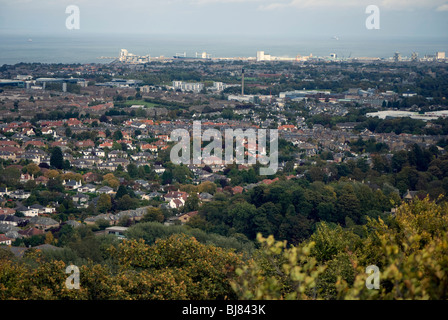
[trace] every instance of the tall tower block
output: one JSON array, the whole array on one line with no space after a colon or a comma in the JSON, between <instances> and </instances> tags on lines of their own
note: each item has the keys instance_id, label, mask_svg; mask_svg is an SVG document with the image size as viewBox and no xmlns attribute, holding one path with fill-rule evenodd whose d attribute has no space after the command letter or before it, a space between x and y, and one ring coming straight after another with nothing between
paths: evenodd
<instances>
[{"instance_id":1,"label":"tall tower block","mask_svg":"<svg viewBox=\"0 0 448 320\"><path fill-rule=\"evenodd\" d=\"M244 67L242 70L242 88L241 95L244 96Z\"/></svg>"}]
</instances>

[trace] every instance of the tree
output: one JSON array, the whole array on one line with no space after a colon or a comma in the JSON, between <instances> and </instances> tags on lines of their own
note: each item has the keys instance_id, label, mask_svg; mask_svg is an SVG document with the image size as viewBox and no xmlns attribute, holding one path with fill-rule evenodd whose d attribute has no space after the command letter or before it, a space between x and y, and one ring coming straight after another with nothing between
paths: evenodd
<instances>
[{"instance_id":1,"label":"tree","mask_svg":"<svg viewBox=\"0 0 448 320\"><path fill-rule=\"evenodd\" d=\"M38 165L34 163L31 163L26 166L26 168L27 172L32 175L36 175L39 171L40 173L40 169Z\"/></svg>"},{"instance_id":2,"label":"tree","mask_svg":"<svg viewBox=\"0 0 448 320\"><path fill-rule=\"evenodd\" d=\"M47 184L47 188L49 191L56 192L60 192L64 191L64 187L61 180L56 178L52 178L48 180Z\"/></svg>"},{"instance_id":3,"label":"tree","mask_svg":"<svg viewBox=\"0 0 448 320\"><path fill-rule=\"evenodd\" d=\"M125 210L136 209L138 206L138 200L134 198L131 198L129 194L126 194L117 200L117 209L120 210Z\"/></svg>"},{"instance_id":4,"label":"tree","mask_svg":"<svg viewBox=\"0 0 448 320\"><path fill-rule=\"evenodd\" d=\"M133 163L129 163L131 164L128 164L126 168L128 173L131 178L135 178L138 177L138 170L137 166Z\"/></svg>"},{"instance_id":5,"label":"tree","mask_svg":"<svg viewBox=\"0 0 448 320\"><path fill-rule=\"evenodd\" d=\"M58 169L63 169L64 165L63 153L60 147L57 147L53 148L50 158L50 165L55 168Z\"/></svg>"},{"instance_id":6,"label":"tree","mask_svg":"<svg viewBox=\"0 0 448 320\"><path fill-rule=\"evenodd\" d=\"M299 243L310 236L311 230L311 222L307 218L300 214L297 214L293 205L291 204L288 208L285 215L283 221L279 227L279 239L287 239L290 243L295 244Z\"/></svg>"},{"instance_id":7,"label":"tree","mask_svg":"<svg viewBox=\"0 0 448 320\"><path fill-rule=\"evenodd\" d=\"M186 200L182 211L185 212L197 211L199 207L199 198L197 194L198 193L191 193Z\"/></svg>"},{"instance_id":8,"label":"tree","mask_svg":"<svg viewBox=\"0 0 448 320\"><path fill-rule=\"evenodd\" d=\"M186 166L182 165L176 165L172 171L172 178L176 181L180 183L185 183L192 175L190 170Z\"/></svg>"},{"instance_id":9,"label":"tree","mask_svg":"<svg viewBox=\"0 0 448 320\"><path fill-rule=\"evenodd\" d=\"M265 238L258 234L256 239L260 244L261 248L256 254L254 259L236 269L237 278L231 282L232 288L237 294L239 299L250 300L308 300L317 298L317 293L314 289L318 278L325 270L326 266L319 266L315 258L309 254L314 244L312 243L299 246L288 247L286 241L275 241L273 236Z\"/></svg>"},{"instance_id":10,"label":"tree","mask_svg":"<svg viewBox=\"0 0 448 320\"><path fill-rule=\"evenodd\" d=\"M357 275L352 283L343 280L337 285L338 291L338 298L353 299L375 299L444 300L448 298L448 294L446 290L448 286L448 278L442 270L446 269L448 258L446 251L448 244L448 206L446 202L438 203L427 198L423 200L416 199L410 203L406 203L399 207L393 219L393 223L389 224L381 219L369 221L367 237L363 241L360 252L351 257ZM381 272L380 286L379 290L367 290L366 285L366 279L369 275L365 273L365 269L373 260Z\"/></svg>"},{"instance_id":11,"label":"tree","mask_svg":"<svg viewBox=\"0 0 448 320\"><path fill-rule=\"evenodd\" d=\"M229 217L232 225L236 232L245 234L249 239L254 239L256 235L255 231L254 220L255 216L256 218L257 211L255 206L244 201L244 202L237 203L229 209Z\"/></svg>"},{"instance_id":12,"label":"tree","mask_svg":"<svg viewBox=\"0 0 448 320\"><path fill-rule=\"evenodd\" d=\"M116 140L121 140L123 139L123 135L121 131L122 130L116 130L113 135L113 139Z\"/></svg>"},{"instance_id":13,"label":"tree","mask_svg":"<svg viewBox=\"0 0 448 320\"><path fill-rule=\"evenodd\" d=\"M109 173L103 176L103 183L107 185L112 188L116 188L119 187L120 184L118 180L114 175L113 173Z\"/></svg>"},{"instance_id":14,"label":"tree","mask_svg":"<svg viewBox=\"0 0 448 320\"><path fill-rule=\"evenodd\" d=\"M137 277L133 278L134 281L123 281L124 290L144 299L189 299L196 300L200 299L215 300L237 298L232 291L230 283L235 277L233 266L241 264L241 256L229 250L199 243L195 238L184 235L174 235L166 239L158 239L153 246L146 245L143 240L129 240L119 244L118 249L111 251L119 266L128 270L140 270Z\"/></svg>"},{"instance_id":15,"label":"tree","mask_svg":"<svg viewBox=\"0 0 448 320\"><path fill-rule=\"evenodd\" d=\"M111 197L107 194L101 194L99 197L97 205L98 211L102 213L106 212L111 209L112 205L111 201Z\"/></svg>"},{"instance_id":16,"label":"tree","mask_svg":"<svg viewBox=\"0 0 448 320\"><path fill-rule=\"evenodd\" d=\"M124 227L130 227L132 225L132 221L130 217L128 215L125 215L121 216L118 222L118 225Z\"/></svg>"},{"instance_id":17,"label":"tree","mask_svg":"<svg viewBox=\"0 0 448 320\"><path fill-rule=\"evenodd\" d=\"M53 232L47 232L45 238L45 244L49 244L52 245L52 244L56 243L56 241L52 233Z\"/></svg>"},{"instance_id":18,"label":"tree","mask_svg":"<svg viewBox=\"0 0 448 320\"><path fill-rule=\"evenodd\" d=\"M212 194L214 194L216 191L217 187L215 183L208 181L204 181L206 182L202 182L198 187L198 192L201 193L206 192Z\"/></svg>"},{"instance_id":19,"label":"tree","mask_svg":"<svg viewBox=\"0 0 448 320\"><path fill-rule=\"evenodd\" d=\"M337 221L341 223L345 223L345 217L349 217L356 223L360 223L361 213L361 207L360 202L354 191L353 187L350 185L346 185L340 192L336 203Z\"/></svg>"},{"instance_id":20,"label":"tree","mask_svg":"<svg viewBox=\"0 0 448 320\"><path fill-rule=\"evenodd\" d=\"M142 217L141 222L153 222L153 221L161 223L163 222L165 218L161 209L160 208L156 208L150 207L149 209L148 207L146 214Z\"/></svg>"},{"instance_id":21,"label":"tree","mask_svg":"<svg viewBox=\"0 0 448 320\"><path fill-rule=\"evenodd\" d=\"M115 195L115 199L117 200L124 196L128 194L126 187L124 185L120 185L118 188L118 189Z\"/></svg>"}]
</instances>

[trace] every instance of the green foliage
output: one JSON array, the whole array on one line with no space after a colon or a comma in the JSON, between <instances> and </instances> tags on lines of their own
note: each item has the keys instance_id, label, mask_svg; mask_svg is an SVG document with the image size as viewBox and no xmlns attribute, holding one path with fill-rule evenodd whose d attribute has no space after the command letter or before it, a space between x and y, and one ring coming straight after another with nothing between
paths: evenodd
<instances>
[{"instance_id":1,"label":"green foliage","mask_svg":"<svg viewBox=\"0 0 448 320\"><path fill-rule=\"evenodd\" d=\"M58 169L63 169L64 167L64 163L63 154L61 148L58 147L54 147L51 153L50 160L50 165L55 168Z\"/></svg>"},{"instance_id":2,"label":"green foliage","mask_svg":"<svg viewBox=\"0 0 448 320\"><path fill-rule=\"evenodd\" d=\"M288 248L286 242L275 241L273 237L264 238L259 234L256 239L261 243L262 247L259 258L250 261L236 271L238 278L232 282L232 287L237 293L240 299L257 300L262 299L271 300L275 300L315 299L317 294L315 289L319 275L325 270L325 266L319 266L316 259L309 255L314 244L312 243L299 247L292 247Z\"/></svg>"},{"instance_id":3,"label":"green foliage","mask_svg":"<svg viewBox=\"0 0 448 320\"><path fill-rule=\"evenodd\" d=\"M229 280L234 277L232 267L241 263L239 256L230 251L199 243L196 239L181 235L176 235L163 240L157 240L154 245L149 246L142 241L131 240L119 245L118 249L112 251L112 255L116 258L120 268L128 271L135 270L144 276L153 275L148 279L154 279L156 274L158 279L157 284L169 292L159 294L156 298L165 299L177 299L183 291L183 299L229 299L235 297L231 293ZM164 287L163 283L166 277L169 283L176 282L171 286ZM145 279L138 279L139 286L145 285ZM143 290L153 292L156 290ZM151 288L155 285L151 283Z\"/></svg>"},{"instance_id":4,"label":"green foliage","mask_svg":"<svg viewBox=\"0 0 448 320\"><path fill-rule=\"evenodd\" d=\"M157 222L162 223L165 219L164 215L161 209L159 208L148 208L147 211L147 213L142 217L141 222Z\"/></svg>"}]
</instances>

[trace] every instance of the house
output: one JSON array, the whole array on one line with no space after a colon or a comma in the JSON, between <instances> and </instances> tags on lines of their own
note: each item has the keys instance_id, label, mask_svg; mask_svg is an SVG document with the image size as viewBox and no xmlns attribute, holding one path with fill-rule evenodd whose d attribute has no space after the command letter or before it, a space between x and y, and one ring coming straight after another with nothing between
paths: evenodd
<instances>
[{"instance_id":1,"label":"house","mask_svg":"<svg viewBox=\"0 0 448 320\"><path fill-rule=\"evenodd\" d=\"M82 186L82 185L81 181L71 180L67 180L69 181L64 180L63 183L64 186L66 190L75 190Z\"/></svg>"},{"instance_id":2,"label":"house","mask_svg":"<svg viewBox=\"0 0 448 320\"><path fill-rule=\"evenodd\" d=\"M158 149L157 146L156 146L152 144L142 144L141 143L140 148L142 151L146 151L157 152Z\"/></svg>"},{"instance_id":3,"label":"house","mask_svg":"<svg viewBox=\"0 0 448 320\"><path fill-rule=\"evenodd\" d=\"M29 198L31 194L30 192L26 192L23 190L17 190L15 191L10 193L10 197L16 199L25 199Z\"/></svg>"},{"instance_id":4,"label":"house","mask_svg":"<svg viewBox=\"0 0 448 320\"><path fill-rule=\"evenodd\" d=\"M278 129L280 131L292 131L296 129L297 128L293 125L281 125L283 126L279 126Z\"/></svg>"},{"instance_id":5,"label":"house","mask_svg":"<svg viewBox=\"0 0 448 320\"><path fill-rule=\"evenodd\" d=\"M115 224L116 220L114 215L109 213L105 213L107 214L101 214L94 216L89 217L83 220L88 225L94 225L99 220L104 220L106 221L111 225Z\"/></svg>"},{"instance_id":6,"label":"house","mask_svg":"<svg viewBox=\"0 0 448 320\"><path fill-rule=\"evenodd\" d=\"M205 192L203 192L199 194L199 199L202 201L207 202L212 200L213 196L214 195L210 195L212 194Z\"/></svg>"},{"instance_id":7,"label":"house","mask_svg":"<svg viewBox=\"0 0 448 320\"><path fill-rule=\"evenodd\" d=\"M0 196L9 196L10 192L9 192L7 187L0 187Z\"/></svg>"},{"instance_id":8,"label":"house","mask_svg":"<svg viewBox=\"0 0 448 320\"><path fill-rule=\"evenodd\" d=\"M77 192L86 193L94 193L96 189L94 185L90 184L85 184L87 185L82 186L77 189L79 191Z\"/></svg>"},{"instance_id":9,"label":"house","mask_svg":"<svg viewBox=\"0 0 448 320\"><path fill-rule=\"evenodd\" d=\"M15 153L10 151L0 150L0 159L9 160L15 161L16 159L16 155Z\"/></svg>"},{"instance_id":10,"label":"house","mask_svg":"<svg viewBox=\"0 0 448 320\"><path fill-rule=\"evenodd\" d=\"M72 196L72 201L75 203L81 204L85 204L89 201L89 197L86 195L81 193L75 194L77 195Z\"/></svg>"},{"instance_id":11,"label":"house","mask_svg":"<svg viewBox=\"0 0 448 320\"><path fill-rule=\"evenodd\" d=\"M87 172L87 173L83 175L83 178L86 183L91 183L101 181L101 180L100 176L96 173L91 172Z\"/></svg>"},{"instance_id":12,"label":"house","mask_svg":"<svg viewBox=\"0 0 448 320\"><path fill-rule=\"evenodd\" d=\"M125 231L129 228L125 227L117 226L112 226L114 227L109 227L105 229L106 233L106 234L110 234L115 235L120 238L123 239L126 237L124 235Z\"/></svg>"},{"instance_id":13,"label":"house","mask_svg":"<svg viewBox=\"0 0 448 320\"><path fill-rule=\"evenodd\" d=\"M166 169L163 167L159 165L155 165L154 167L154 171L158 174L162 174L164 173Z\"/></svg>"},{"instance_id":14,"label":"house","mask_svg":"<svg viewBox=\"0 0 448 320\"><path fill-rule=\"evenodd\" d=\"M183 224L187 223L192 217L198 214L198 211L191 211L193 212L189 212L182 215L178 217L178 220Z\"/></svg>"},{"instance_id":15,"label":"house","mask_svg":"<svg viewBox=\"0 0 448 320\"><path fill-rule=\"evenodd\" d=\"M14 215L16 211L13 209L9 208L5 207L7 208L0 208L0 216L5 215L5 216L10 215Z\"/></svg>"},{"instance_id":16,"label":"house","mask_svg":"<svg viewBox=\"0 0 448 320\"><path fill-rule=\"evenodd\" d=\"M39 212L39 209L35 208L28 207L23 206L21 207L16 208L16 209L17 212L21 212L24 216L29 217L34 217L38 216Z\"/></svg>"},{"instance_id":17,"label":"house","mask_svg":"<svg viewBox=\"0 0 448 320\"><path fill-rule=\"evenodd\" d=\"M102 193L107 194L113 194L114 192L113 188L112 188L108 186L104 186L102 187L95 191L97 192L95 193L104 194Z\"/></svg>"},{"instance_id":18,"label":"house","mask_svg":"<svg viewBox=\"0 0 448 320\"><path fill-rule=\"evenodd\" d=\"M54 213L56 212L56 208L52 206L51 206L47 205L49 206L44 207L44 213L48 214L48 213L52 214L50 213Z\"/></svg>"},{"instance_id":19,"label":"house","mask_svg":"<svg viewBox=\"0 0 448 320\"><path fill-rule=\"evenodd\" d=\"M93 141L89 139L88 140L80 141L75 142L75 146L79 148L81 148L94 147L95 145Z\"/></svg>"},{"instance_id":20,"label":"house","mask_svg":"<svg viewBox=\"0 0 448 320\"><path fill-rule=\"evenodd\" d=\"M409 201L413 199L413 198L417 196L418 192L419 191L411 191L408 189L406 193L403 195L403 199Z\"/></svg>"},{"instance_id":21,"label":"house","mask_svg":"<svg viewBox=\"0 0 448 320\"><path fill-rule=\"evenodd\" d=\"M164 195L165 202L166 201L170 201L174 199L181 199L185 201L187 199L188 195L188 193L187 192L179 191L171 191Z\"/></svg>"},{"instance_id":22,"label":"house","mask_svg":"<svg viewBox=\"0 0 448 320\"><path fill-rule=\"evenodd\" d=\"M47 185L47 183L49 180L50 179L42 175L35 179L36 183L40 184Z\"/></svg>"},{"instance_id":23,"label":"house","mask_svg":"<svg viewBox=\"0 0 448 320\"><path fill-rule=\"evenodd\" d=\"M17 226L25 220L22 218L20 218L14 215L0 215L0 224L3 225Z\"/></svg>"},{"instance_id":24,"label":"house","mask_svg":"<svg viewBox=\"0 0 448 320\"><path fill-rule=\"evenodd\" d=\"M163 224L168 225L184 224L186 223L194 216L198 214L198 211L193 211L191 212L190 212L173 217L170 218Z\"/></svg>"},{"instance_id":25,"label":"house","mask_svg":"<svg viewBox=\"0 0 448 320\"><path fill-rule=\"evenodd\" d=\"M105 151L103 150L98 149L94 149L93 152L94 155L98 157L105 157Z\"/></svg>"},{"instance_id":26,"label":"house","mask_svg":"<svg viewBox=\"0 0 448 320\"><path fill-rule=\"evenodd\" d=\"M38 214L42 214L46 213L45 207L41 206L43 205L38 204L34 204L28 207L31 209L35 209L38 210Z\"/></svg>"},{"instance_id":27,"label":"house","mask_svg":"<svg viewBox=\"0 0 448 320\"><path fill-rule=\"evenodd\" d=\"M148 194L148 196L150 199L158 197L162 197L162 194L156 191L154 192L152 192Z\"/></svg>"},{"instance_id":28,"label":"house","mask_svg":"<svg viewBox=\"0 0 448 320\"><path fill-rule=\"evenodd\" d=\"M4 245L8 245L8 246L12 244L12 239L8 238L5 234L0 234L0 244Z\"/></svg>"},{"instance_id":29,"label":"house","mask_svg":"<svg viewBox=\"0 0 448 320\"><path fill-rule=\"evenodd\" d=\"M141 179L137 179L139 180L135 180L135 183L141 186L141 187L148 188L150 186L149 182Z\"/></svg>"},{"instance_id":30,"label":"house","mask_svg":"<svg viewBox=\"0 0 448 320\"><path fill-rule=\"evenodd\" d=\"M243 188L240 186L236 186L232 188L232 193L235 194L241 193L243 192Z\"/></svg>"},{"instance_id":31,"label":"house","mask_svg":"<svg viewBox=\"0 0 448 320\"><path fill-rule=\"evenodd\" d=\"M60 224L56 221L50 218L46 217L41 217L35 216L37 217L33 217L28 221L36 227L43 230L47 230L51 228L57 228L59 225Z\"/></svg>"},{"instance_id":32,"label":"house","mask_svg":"<svg viewBox=\"0 0 448 320\"><path fill-rule=\"evenodd\" d=\"M116 150L112 150L114 151L109 152L107 156L109 157L107 158L118 158L124 156L125 154L124 152Z\"/></svg>"},{"instance_id":33,"label":"house","mask_svg":"<svg viewBox=\"0 0 448 320\"><path fill-rule=\"evenodd\" d=\"M184 206L185 202L186 201L181 198L177 198L175 199L171 199L168 204L168 206L172 209L177 209L183 206Z\"/></svg>"},{"instance_id":34,"label":"house","mask_svg":"<svg viewBox=\"0 0 448 320\"><path fill-rule=\"evenodd\" d=\"M24 237L29 237L37 235L41 235L45 234L45 232L41 230L34 227L30 227L30 228L23 230L19 230L18 233Z\"/></svg>"},{"instance_id":35,"label":"house","mask_svg":"<svg viewBox=\"0 0 448 320\"><path fill-rule=\"evenodd\" d=\"M25 252L28 248L26 247L21 247L9 246L11 247L7 247L14 255L14 256L18 258L22 258Z\"/></svg>"},{"instance_id":36,"label":"house","mask_svg":"<svg viewBox=\"0 0 448 320\"><path fill-rule=\"evenodd\" d=\"M41 132L42 132L43 135L52 135L54 134L54 130L51 128L42 128Z\"/></svg>"},{"instance_id":37,"label":"house","mask_svg":"<svg viewBox=\"0 0 448 320\"><path fill-rule=\"evenodd\" d=\"M104 142L100 144L99 145L98 147L103 149L104 148L112 148L113 146L113 142L107 141L105 142Z\"/></svg>"},{"instance_id":38,"label":"house","mask_svg":"<svg viewBox=\"0 0 448 320\"><path fill-rule=\"evenodd\" d=\"M157 139L161 139L160 140L168 142L171 141L170 138L170 136L168 135L157 135L155 136Z\"/></svg>"},{"instance_id":39,"label":"house","mask_svg":"<svg viewBox=\"0 0 448 320\"><path fill-rule=\"evenodd\" d=\"M74 220L68 220L68 221L64 223L68 225L69 225L74 228L76 228L82 226L82 223L79 222Z\"/></svg>"}]
</instances>

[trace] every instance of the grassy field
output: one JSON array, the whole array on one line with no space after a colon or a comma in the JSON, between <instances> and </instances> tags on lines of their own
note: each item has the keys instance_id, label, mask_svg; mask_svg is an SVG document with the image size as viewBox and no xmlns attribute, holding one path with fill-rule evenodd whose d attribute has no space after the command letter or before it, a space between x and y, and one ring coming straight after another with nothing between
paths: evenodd
<instances>
[{"instance_id":1,"label":"grassy field","mask_svg":"<svg viewBox=\"0 0 448 320\"><path fill-rule=\"evenodd\" d=\"M127 106L138 105L143 105L147 108L159 107L159 105L149 102L147 102L143 100L128 100L123 103Z\"/></svg>"}]
</instances>

